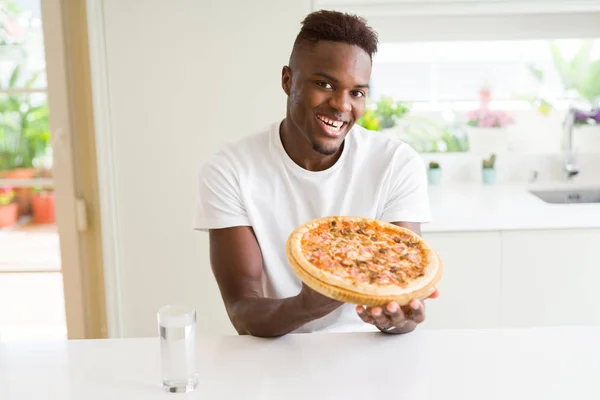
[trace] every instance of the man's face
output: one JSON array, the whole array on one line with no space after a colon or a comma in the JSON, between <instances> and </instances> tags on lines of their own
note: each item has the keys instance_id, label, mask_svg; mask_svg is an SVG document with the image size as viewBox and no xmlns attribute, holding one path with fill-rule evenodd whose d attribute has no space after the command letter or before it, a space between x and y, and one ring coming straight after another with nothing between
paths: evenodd
<instances>
[{"instance_id":1,"label":"man's face","mask_svg":"<svg viewBox=\"0 0 600 400\"><path fill-rule=\"evenodd\" d=\"M372 64L369 55L358 46L328 41L321 41L312 47L302 49L296 54L291 68L284 67L282 78L282 85L288 97L288 114L294 126L310 143L314 150L324 155L332 155L338 151L346 135L364 111Z\"/></svg>"}]
</instances>

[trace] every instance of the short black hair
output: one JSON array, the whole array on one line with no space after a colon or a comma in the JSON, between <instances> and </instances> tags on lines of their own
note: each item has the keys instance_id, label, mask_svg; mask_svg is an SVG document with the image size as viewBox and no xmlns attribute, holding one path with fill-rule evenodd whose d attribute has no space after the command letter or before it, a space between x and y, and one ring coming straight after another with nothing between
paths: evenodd
<instances>
[{"instance_id":1,"label":"short black hair","mask_svg":"<svg viewBox=\"0 0 600 400\"><path fill-rule=\"evenodd\" d=\"M292 55L305 46L313 46L320 41L329 41L340 42L358 46L362 49L372 58L377 51L378 43L378 35L372 28L368 26L365 19L356 15L349 14L336 11L320 10L309 14L302 22L302 27L295 40L292 52Z\"/></svg>"}]
</instances>

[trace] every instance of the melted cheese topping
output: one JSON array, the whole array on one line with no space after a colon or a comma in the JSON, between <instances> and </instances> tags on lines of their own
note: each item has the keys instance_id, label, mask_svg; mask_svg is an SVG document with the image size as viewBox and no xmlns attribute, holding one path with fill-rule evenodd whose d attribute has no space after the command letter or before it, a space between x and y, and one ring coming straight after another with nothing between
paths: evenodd
<instances>
[{"instance_id":1,"label":"melted cheese topping","mask_svg":"<svg viewBox=\"0 0 600 400\"><path fill-rule=\"evenodd\" d=\"M381 286L392 285L406 287L409 282L424 275L425 268L428 263L427 254L421 247L420 242L416 241L409 234L401 234L391 229L384 229L376 224L369 224L365 222L343 221L335 220L321 224L305 233L302 238L302 247L305 258L316 267L342 278Z\"/></svg>"}]
</instances>

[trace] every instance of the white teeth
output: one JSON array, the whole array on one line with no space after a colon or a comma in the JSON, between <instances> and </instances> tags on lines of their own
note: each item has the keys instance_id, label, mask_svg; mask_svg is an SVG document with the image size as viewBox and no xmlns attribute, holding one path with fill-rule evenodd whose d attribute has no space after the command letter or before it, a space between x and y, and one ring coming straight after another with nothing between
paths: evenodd
<instances>
[{"instance_id":1,"label":"white teeth","mask_svg":"<svg viewBox=\"0 0 600 400\"><path fill-rule=\"evenodd\" d=\"M322 120L322 121L339 129L343 124L343 122L341 121L332 120L326 117L322 116L318 116L318 118Z\"/></svg>"},{"instance_id":2,"label":"white teeth","mask_svg":"<svg viewBox=\"0 0 600 400\"><path fill-rule=\"evenodd\" d=\"M340 132L340 129L332 126L326 125L325 124L325 129L329 134L336 135Z\"/></svg>"},{"instance_id":3,"label":"white teeth","mask_svg":"<svg viewBox=\"0 0 600 400\"><path fill-rule=\"evenodd\" d=\"M333 135L337 136L341 132L341 128L344 124L343 122L339 121L334 121L322 116L318 115L317 117L322 123L323 129L331 135Z\"/></svg>"}]
</instances>

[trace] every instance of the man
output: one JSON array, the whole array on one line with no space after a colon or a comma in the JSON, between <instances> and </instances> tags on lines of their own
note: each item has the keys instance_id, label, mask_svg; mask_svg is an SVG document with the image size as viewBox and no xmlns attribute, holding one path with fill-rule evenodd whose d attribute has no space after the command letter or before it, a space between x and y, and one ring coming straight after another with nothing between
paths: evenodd
<instances>
[{"instance_id":1,"label":"man","mask_svg":"<svg viewBox=\"0 0 600 400\"><path fill-rule=\"evenodd\" d=\"M424 320L424 304L416 299L404 308L393 302L384 307L367 308L344 304L321 295L302 284L289 267L285 253L285 242L295 227L314 218L335 215L354 215L385 220L420 233L420 223L430 219L425 170L417 153L404 143L364 129L354 124L364 111L372 67L372 55L377 51L377 35L358 17L331 11L318 11L307 16L294 44L288 66L282 68L282 88L288 96L286 118L263 130L226 146L211 158L201 169L195 228L209 233L211 265L231 322L239 333L265 337L278 336L293 332L380 330L387 333L408 333Z\"/></svg>"}]
</instances>

